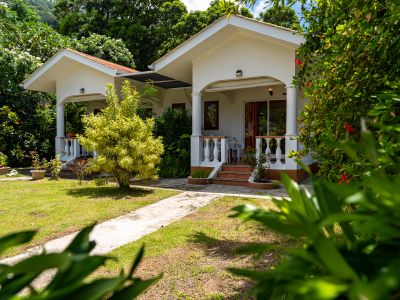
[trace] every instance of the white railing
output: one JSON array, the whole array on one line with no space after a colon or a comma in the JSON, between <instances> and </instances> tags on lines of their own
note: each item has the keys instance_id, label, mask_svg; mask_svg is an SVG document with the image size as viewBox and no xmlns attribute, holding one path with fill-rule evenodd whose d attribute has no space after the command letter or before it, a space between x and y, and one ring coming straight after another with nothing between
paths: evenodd
<instances>
[{"instance_id":1,"label":"white railing","mask_svg":"<svg viewBox=\"0 0 400 300\"><path fill-rule=\"evenodd\" d=\"M78 140L74 138L64 138L63 140L62 138L61 149L61 160L66 161L71 161L77 158L91 156L92 154L84 149L80 144Z\"/></svg>"},{"instance_id":2,"label":"white railing","mask_svg":"<svg viewBox=\"0 0 400 300\"><path fill-rule=\"evenodd\" d=\"M256 154L258 158L262 152L266 154L269 160L264 165L269 165L271 169L284 169L285 165L285 146L281 143L287 138L284 136L256 136Z\"/></svg>"},{"instance_id":3,"label":"white railing","mask_svg":"<svg viewBox=\"0 0 400 300\"><path fill-rule=\"evenodd\" d=\"M227 138L223 136L202 136L201 139L202 150L200 156L201 165L208 166L215 166L221 163L225 163L227 160Z\"/></svg>"}]
</instances>

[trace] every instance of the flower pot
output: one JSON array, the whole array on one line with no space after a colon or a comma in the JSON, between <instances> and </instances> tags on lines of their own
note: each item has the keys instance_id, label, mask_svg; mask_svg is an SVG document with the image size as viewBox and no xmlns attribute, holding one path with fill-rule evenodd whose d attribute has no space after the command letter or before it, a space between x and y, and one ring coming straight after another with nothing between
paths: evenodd
<instances>
[{"instance_id":1,"label":"flower pot","mask_svg":"<svg viewBox=\"0 0 400 300\"><path fill-rule=\"evenodd\" d=\"M31 170L32 179L35 180L43 179L45 177L46 171L47 170Z\"/></svg>"},{"instance_id":2,"label":"flower pot","mask_svg":"<svg viewBox=\"0 0 400 300\"><path fill-rule=\"evenodd\" d=\"M204 185L209 184L209 179L207 178L192 178L190 175L188 178L188 183L191 184Z\"/></svg>"},{"instance_id":3,"label":"flower pot","mask_svg":"<svg viewBox=\"0 0 400 300\"><path fill-rule=\"evenodd\" d=\"M0 167L0 175L4 175L9 173L11 169L10 167Z\"/></svg>"}]
</instances>

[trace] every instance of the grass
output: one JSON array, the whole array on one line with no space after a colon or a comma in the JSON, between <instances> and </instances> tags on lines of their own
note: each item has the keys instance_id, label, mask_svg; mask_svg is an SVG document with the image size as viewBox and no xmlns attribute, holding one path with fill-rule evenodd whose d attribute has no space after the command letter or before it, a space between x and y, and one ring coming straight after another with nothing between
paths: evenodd
<instances>
[{"instance_id":1,"label":"grass","mask_svg":"<svg viewBox=\"0 0 400 300\"><path fill-rule=\"evenodd\" d=\"M236 277L227 271L226 267L251 267L270 266L275 264L279 258L278 250L290 241L267 230L252 222L244 223L236 219L228 218L231 213L230 209L237 205L248 203L263 207L273 207L270 201L259 199L247 199L232 197L224 197L186 217L154 232L133 243L123 246L111 252L110 256L117 258L117 261L111 260L105 266L96 276L101 277L118 273L120 266L124 266L127 271L135 254L143 243L146 244L145 256L136 274L146 279L164 272L163 278L143 295L141 299L246 299L244 293L251 286L251 282L245 279ZM261 261L249 256L237 256L235 250L240 247L257 242L266 242L271 243L271 251L265 255Z\"/></svg>"},{"instance_id":2,"label":"grass","mask_svg":"<svg viewBox=\"0 0 400 300\"><path fill-rule=\"evenodd\" d=\"M42 244L49 240L75 231L96 221L99 222L116 217L176 194L174 191L155 189L133 189L128 192L121 192L114 186L95 186L94 182L85 181L80 186L76 180L52 180L45 179L37 181L24 181L0 182L0 217L1 221L0 236L13 232L31 229L39 230L33 241L26 245L10 250L2 255L7 256L19 253L29 247Z\"/></svg>"}]
</instances>

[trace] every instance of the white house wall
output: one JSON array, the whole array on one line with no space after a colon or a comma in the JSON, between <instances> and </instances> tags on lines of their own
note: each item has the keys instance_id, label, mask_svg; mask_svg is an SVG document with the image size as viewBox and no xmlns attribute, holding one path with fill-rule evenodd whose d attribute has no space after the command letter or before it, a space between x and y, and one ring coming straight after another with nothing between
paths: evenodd
<instances>
[{"instance_id":1,"label":"white house wall","mask_svg":"<svg viewBox=\"0 0 400 300\"><path fill-rule=\"evenodd\" d=\"M247 78L268 76L277 79L287 85L291 85L295 71L295 50L272 42L242 34L237 34L231 38L197 58L193 62L193 91L199 92L210 84L214 82L225 80L236 79L236 70L242 70L243 74L243 78Z\"/></svg>"},{"instance_id":2,"label":"white house wall","mask_svg":"<svg viewBox=\"0 0 400 300\"><path fill-rule=\"evenodd\" d=\"M106 87L109 83L114 84L114 77L103 73L78 63L76 63L74 67L69 69L65 72L60 73L57 77L56 80L57 104L61 104L67 99L74 96L81 96L94 94L98 94L105 95L105 91ZM85 92L83 95L80 91L83 88Z\"/></svg>"}]
</instances>

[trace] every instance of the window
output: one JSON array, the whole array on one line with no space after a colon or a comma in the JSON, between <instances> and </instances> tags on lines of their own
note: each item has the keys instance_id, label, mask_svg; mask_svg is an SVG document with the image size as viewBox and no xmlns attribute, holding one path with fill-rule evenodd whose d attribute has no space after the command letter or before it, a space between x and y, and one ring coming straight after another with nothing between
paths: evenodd
<instances>
[{"instance_id":1,"label":"window","mask_svg":"<svg viewBox=\"0 0 400 300\"><path fill-rule=\"evenodd\" d=\"M208 102L204 102L204 130L218 130L219 128L219 102L217 101L206 101Z\"/></svg>"},{"instance_id":2,"label":"window","mask_svg":"<svg viewBox=\"0 0 400 300\"><path fill-rule=\"evenodd\" d=\"M173 110L174 109L185 111L186 110L186 106L185 103L173 103L172 106Z\"/></svg>"}]
</instances>

